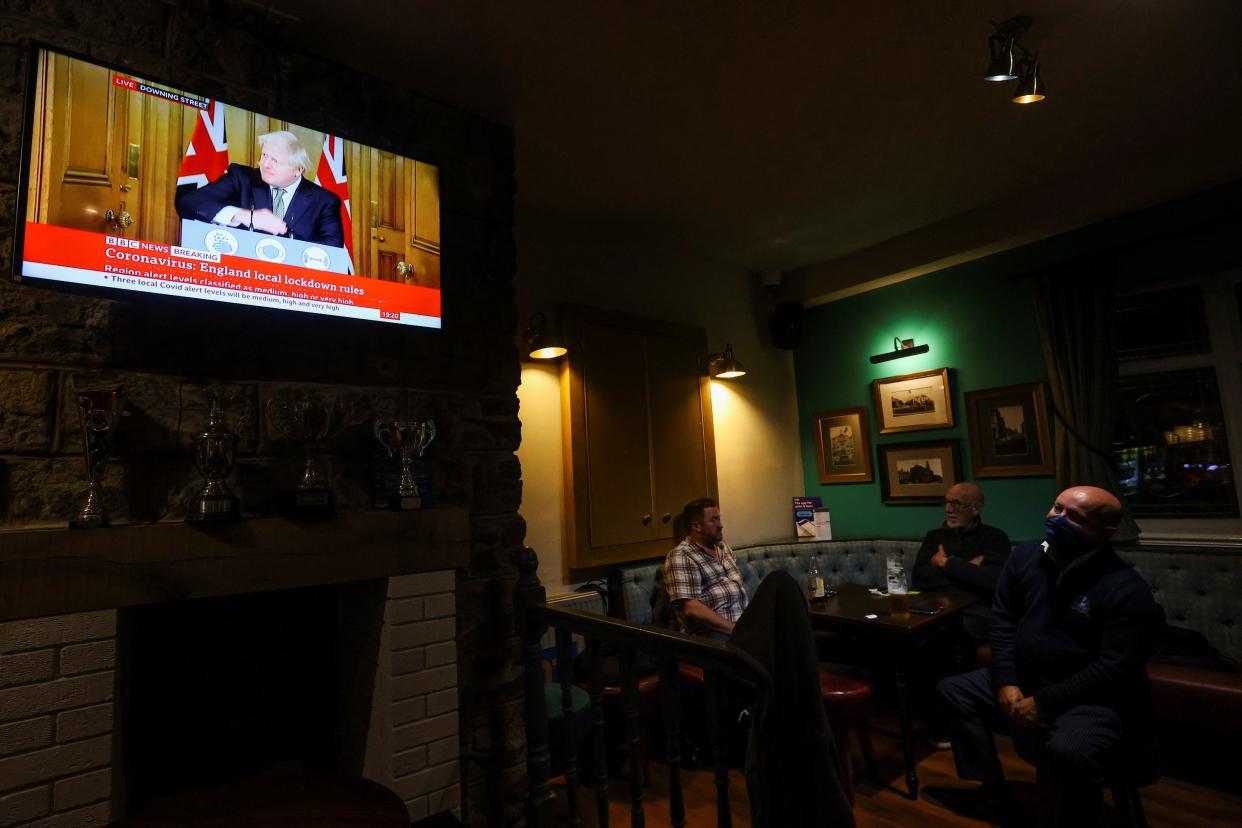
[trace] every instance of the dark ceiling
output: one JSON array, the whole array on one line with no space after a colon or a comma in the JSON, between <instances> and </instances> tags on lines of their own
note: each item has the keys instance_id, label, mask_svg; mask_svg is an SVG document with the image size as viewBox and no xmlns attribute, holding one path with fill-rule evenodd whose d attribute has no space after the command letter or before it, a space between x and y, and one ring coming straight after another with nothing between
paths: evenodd
<instances>
[{"instance_id":1,"label":"dark ceiling","mask_svg":"<svg viewBox=\"0 0 1242 828\"><path fill-rule=\"evenodd\" d=\"M513 126L517 140L518 214L582 236L684 246L734 269L819 269L943 226L960 250L1058 231L1238 178L1242 172L1242 0L958 0L954 2L831 2L827 0L628 0L622 3L555 0L371 0L342 13L340 0L279 0L270 6L292 15L287 28L307 47L439 100ZM1020 13L1035 19L1023 42L1040 54L1050 97L1030 107L1009 103L1011 85L983 82L989 21ZM938 257L911 251L890 266L898 269Z\"/></svg>"}]
</instances>

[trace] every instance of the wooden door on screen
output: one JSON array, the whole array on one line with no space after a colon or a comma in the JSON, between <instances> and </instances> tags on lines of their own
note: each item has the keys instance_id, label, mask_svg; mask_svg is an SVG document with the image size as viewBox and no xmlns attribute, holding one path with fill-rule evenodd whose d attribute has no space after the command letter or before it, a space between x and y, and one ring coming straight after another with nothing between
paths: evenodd
<instances>
[{"instance_id":1,"label":"wooden door on screen","mask_svg":"<svg viewBox=\"0 0 1242 828\"><path fill-rule=\"evenodd\" d=\"M370 255L358 257L371 263L367 275L379 279L436 288L440 287L440 209L438 170L435 166L411 160L390 152L373 149L361 152L358 166L365 168L362 178L368 185L365 220L370 229L366 241Z\"/></svg>"},{"instance_id":2,"label":"wooden door on screen","mask_svg":"<svg viewBox=\"0 0 1242 828\"><path fill-rule=\"evenodd\" d=\"M45 52L41 54L38 75L28 214L30 220L94 232L136 236L140 228L138 214L142 196L141 175L144 103L111 82L111 72L106 68ZM123 214L128 214L132 223L125 227L117 220Z\"/></svg>"}]
</instances>

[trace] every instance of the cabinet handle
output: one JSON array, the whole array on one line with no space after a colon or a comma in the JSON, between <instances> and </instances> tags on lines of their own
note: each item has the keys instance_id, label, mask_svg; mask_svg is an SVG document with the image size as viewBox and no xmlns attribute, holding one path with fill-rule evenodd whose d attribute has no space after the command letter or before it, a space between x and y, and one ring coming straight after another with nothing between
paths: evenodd
<instances>
[{"instance_id":1,"label":"cabinet handle","mask_svg":"<svg viewBox=\"0 0 1242 828\"><path fill-rule=\"evenodd\" d=\"M648 514L643 515L642 520L643 525L649 525L653 518L652 514L648 513Z\"/></svg>"},{"instance_id":2,"label":"cabinet handle","mask_svg":"<svg viewBox=\"0 0 1242 828\"><path fill-rule=\"evenodd\" d=\"M671 513L664 513L661 520L665 523L669 522L672 516Z\"/></svg>"}]
</instances>

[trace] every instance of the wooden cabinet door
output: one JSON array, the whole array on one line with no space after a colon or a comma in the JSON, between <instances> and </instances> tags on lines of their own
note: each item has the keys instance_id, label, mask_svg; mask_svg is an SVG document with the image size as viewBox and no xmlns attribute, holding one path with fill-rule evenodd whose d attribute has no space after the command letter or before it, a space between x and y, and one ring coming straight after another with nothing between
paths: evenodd
<instances>
[{"instance_id":1,"label":"wooden cabinet door","mask_svg":"<svg viewBox=\"0 0 1242 828\"><path fill-rule=\"evenodd\" d=\"M612 326L587 323L583 326L581 338L585 412L590 543L592 547L610 546L647 540L652 537L649 423L643 333Z\"/></svg>"},{"instance_id":2,"label":"wooden cabinet door","mask_svg":"<svg viewBox=\"0 0 1242 828\"><path fill-rule=\"evenodd\" d=\"M673 539L675 519L687 502L708 495L707 459L704 441L705 414L700 394L708 391L701 388L700 365L702 354L695 344L685 339L649 333L646 337L648 386L651 411L651 457L655 537Z\"/></svg>"}]
</instances>

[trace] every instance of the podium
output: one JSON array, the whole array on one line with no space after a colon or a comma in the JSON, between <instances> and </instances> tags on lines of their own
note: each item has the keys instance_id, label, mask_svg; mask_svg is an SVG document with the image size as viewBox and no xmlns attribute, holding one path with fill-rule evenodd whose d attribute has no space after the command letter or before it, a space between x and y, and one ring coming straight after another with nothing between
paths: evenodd
<instances>
[{"instance_id":1,"label":"podium","mask_svg":"<svg viewBox=\"0 0 1242 828\"><path fill-rule=\"evenodd\" d=\"M181 232L181 247L194 250L242 257L274 264L284 264L346 275L353 273L349 252L344 248L267 234L242 227L229 227L183 218Z\"/></svg>"}]
</instances>

